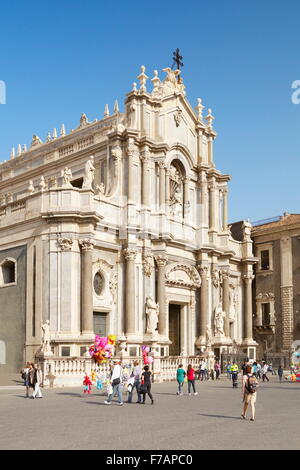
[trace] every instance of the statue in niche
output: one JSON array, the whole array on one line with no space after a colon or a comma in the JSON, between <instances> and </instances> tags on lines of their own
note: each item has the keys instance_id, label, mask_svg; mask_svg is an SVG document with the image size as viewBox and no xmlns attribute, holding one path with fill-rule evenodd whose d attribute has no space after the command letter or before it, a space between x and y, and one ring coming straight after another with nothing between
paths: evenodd
<instances>
[{"instance_id":1,"label":"statue in niche","mask_svg":"<svg viewBox=\"0 0 300 470\"><path fill-rule=\"evenodd\" d=\"M61 175L63 179L63 186L68 186L68 187L72 186L71 183L72 176L72 172L70 168L66 167L61 171Z\"/></svg>"},{"instance_id":2,"label":"statue in niche","mask_svg":"<svg viewBox=\"0 0 300 470\"><path fill-rule=\"evenodd\" d=\"M148 296L146 300L146 306L145 310L147 322L146 329L146 333L149 333L153 335L157 333L156 328L157 328L159 311L159 304L155 302L152 296Z\"/></svg>"},{"instance_id":3,"label":"statue in niche","mask_svg":"<svg viewBox=\"0 0 300 470\"><path fill-rule=\"evenodd\" d=\"M42 334L41 347L41 351L47 353L51 352L50 341L50 324L49 320L45 320L47 321L43 324L41 324Z\"/></svg>"},{"instance_id":4,"label":"statue in niche","mask_svg":"<svg viewBox=\"0 0 300 470\"><path fill-rule=\"evenodd\" d=\"M91 156L89 160L85 163L84 179L82 188L88 189L92 189L94 178L95 167L94 166L94 156Z\"/></svg>"},{"instance_id":5,"label":"statue in niche","mask_svg":"<svg viewBox=\"0 0 300 470\"><path fill-rule=\"evenodd\" d=\"M214 316L215 337L216 336L224 336L224 323L225 313L222 309L222 304L220 301L218 305L215 309Z\"/></svg>"},{"instance_id":6,"label":"statue in niche","mask_svg":"<svg viewBox=\"0 0 300 470\"><path fill-rule=\"evenodd\" d=\"M177 186L175 190L174 194L171 200L171 214L178 217L182 216L183 203L182 198L181 190L179 186Z\"/></svg>"}]
</instances>

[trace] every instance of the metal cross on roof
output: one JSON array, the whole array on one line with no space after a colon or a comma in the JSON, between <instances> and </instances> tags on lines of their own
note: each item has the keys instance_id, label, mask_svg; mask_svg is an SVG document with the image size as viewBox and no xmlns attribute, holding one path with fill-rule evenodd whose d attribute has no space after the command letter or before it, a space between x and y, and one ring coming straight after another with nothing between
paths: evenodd
<instances>
[{"instance_id":1,"label":"metal cross on roof","mask_svg":"<svg viewBox=\"0 0 300 470\"><path fill-rule=\"evenodd\" d=\"M174 66L176 63L178 69L180 70L180 67L183 67L184 65L181 61L183 58L180 54L179 48L178 47L174 53L173 51L173 61L172 70Z\"/></svg>"}]
</instances>

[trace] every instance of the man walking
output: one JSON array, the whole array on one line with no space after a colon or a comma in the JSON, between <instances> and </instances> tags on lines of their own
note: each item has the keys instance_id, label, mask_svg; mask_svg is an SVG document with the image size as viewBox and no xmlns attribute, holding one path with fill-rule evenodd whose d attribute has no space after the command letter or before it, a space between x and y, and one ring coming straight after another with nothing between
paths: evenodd
<instances>
[{"instance_id":1,"label":"man walking","mask_svg":"<svg viewBox=\"0 0 300 470\"><path fill-rule=\"evenodd\" d=\"M238 384L238 366L234 360L230 370L231 371L232 383L233 388L237 388Z\"/></svg>"},{"instance_id":2,"label":"man walking","mask_svg":"<svg viewBox=\"0 0 300 470\"><path fill-rule=\"evenodd\" d=\"M123 370L121 365L121 361L117 360L113 362L116 365L114 365L111 377L111 384L113 389L111 394L108 397L107 401L103 402L107 405L110 405L112 400L112 399L117 392L118 394L119 405L123 405L122 396L122 376Z\"/></svg>"},{"instance_id":3,"label":"man walking","mask_svg":"<svg viewBox=\"0 0 300 470\"><path fill-rule=\"evenodd\" d=\"M263 364L262 371L262 379L264 383L265 380L269 382L269 378L267 376L268 369L269 367L267 366L269 365L264 362Z\"/></svg>"}]
</instances>

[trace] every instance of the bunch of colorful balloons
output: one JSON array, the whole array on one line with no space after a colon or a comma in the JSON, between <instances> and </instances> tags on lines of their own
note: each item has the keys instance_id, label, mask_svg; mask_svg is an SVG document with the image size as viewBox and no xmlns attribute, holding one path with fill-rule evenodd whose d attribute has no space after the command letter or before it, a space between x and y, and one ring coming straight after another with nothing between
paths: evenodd
<instances>
[{"instance_id":1,"label":"bunch of colorful balloons","mask_svg":"<svg viewBox=\"0 0 300 470\"><path fill-rule=\"evenodd\" d=\"M112 349L115 345L116 341L116 335L100 336L96 334L94 343L89 349L90 356L94 359L96 363L101 364L107 362L112 356Z\"/></svg>"},{"instance_id":2,"label":"bunch of colorful balloons","mask_svg":"<svg viewBox=\"0 0 300 470\"><path fill-rule=\"evenodd\" d=\"M142 345L142 350L143 362L145 365L149 365L149 364L153 363L153 359L152 355L149 355L150 349L148 346L144 345Z\"/></svg>"}]
</instances>

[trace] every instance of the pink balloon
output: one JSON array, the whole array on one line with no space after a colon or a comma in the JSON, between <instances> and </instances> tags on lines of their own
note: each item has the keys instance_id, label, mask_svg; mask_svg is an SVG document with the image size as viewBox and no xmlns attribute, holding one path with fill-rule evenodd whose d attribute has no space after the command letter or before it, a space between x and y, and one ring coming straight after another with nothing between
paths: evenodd
<instances>
[{"instance_id":1,"label":"pink balloon","mask_svg":"<svg viewBox=\"0 0 300 470\"><path fill-rule=\"evenodd\" d=\"M106 346L108 342L108 338L106 337L101 337L99 342L99 346L100 348L104 348Z\"/></svg>"},{"instance_id":2,"label":"pink balloon","mask_svg":"<svg viewBox=\"0 0 300 470\"><path fill-rule=\"evenodd\" d=\"M103 348L105 351L110 351L112 347L112 345L108 343L109 344L105 344L107 345Z\"/></svg>"},{"instance_id":3,"label":"pink balloon","mask_svg":"<svg viewBox=\"0 0 300 470\"><path fill-rule=\"evenodd\" d=\"M153 357L151 356L148 357L148 362L149 364L153 363Z\"/></svg>"},{"instance_id":4,"label":"pink balloon","mask_svg":"<svg viewBox=\"0 0 300 470\"><path fill-rule=\"evenodd\" d=\"M145 348L146 353L147 353L151 350L150 349L147 345Z\"/></svg>"}]
</instances>

